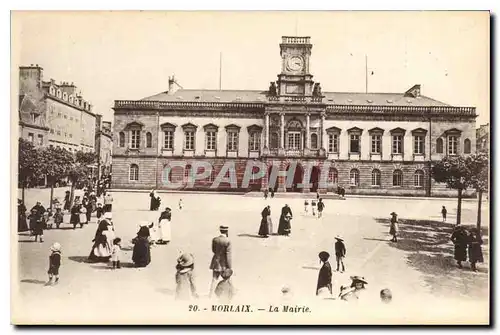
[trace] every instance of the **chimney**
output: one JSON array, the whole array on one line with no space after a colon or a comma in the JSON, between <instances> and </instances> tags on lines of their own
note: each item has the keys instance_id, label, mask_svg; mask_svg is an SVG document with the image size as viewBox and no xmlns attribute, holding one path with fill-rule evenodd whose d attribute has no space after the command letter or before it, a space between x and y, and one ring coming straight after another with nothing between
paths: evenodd
<instances>
[{"instance_id":1,"label":"chimney","mask_svg":"<svg viewBox=\"0 0 500 335\"><path fill-rule=\"evenodd\" d=\"M175 77L173 74L171 78L169 75L169 82L168 95L173 95L177 90L177 85L175 81Z\"/></svg>"}]
</instances>

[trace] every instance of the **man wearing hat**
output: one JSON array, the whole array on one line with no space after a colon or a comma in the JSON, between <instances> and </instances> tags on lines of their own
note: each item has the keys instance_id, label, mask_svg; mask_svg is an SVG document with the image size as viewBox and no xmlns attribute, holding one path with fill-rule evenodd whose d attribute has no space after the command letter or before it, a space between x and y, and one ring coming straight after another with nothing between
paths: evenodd
<instances>
[{"instance_id":1,"label":"man wearing hat","mask_svg":"<svg viewBox=\"0 0 500 335\"><path fill-rule=\"evenodd\" d=\"M345 267L343 261L345 257L346 253L346 249L343 238L339 235L338 235L334 238L337 240L335 244L335 253L336 257L337 267L336 271L339 271L340 265L341 263L342 267L341 273L345 271Z\"/></svg>"},{"instance_id":2,"label":"man wearing hat","mask_svg":"<svg viewBox=\"0 0 500 335\"><path fill-rule=\"evenodd\" d=\"M221 225L219 228L221 234L212 240L212 247L213 257L209 268L213 271L213 276L209 296L211 297L213 293L216 286L218 280L224 270L232 268L231 260L231 245L230 241L228 237L228 227Z\"/></svg>"}]
</instances>

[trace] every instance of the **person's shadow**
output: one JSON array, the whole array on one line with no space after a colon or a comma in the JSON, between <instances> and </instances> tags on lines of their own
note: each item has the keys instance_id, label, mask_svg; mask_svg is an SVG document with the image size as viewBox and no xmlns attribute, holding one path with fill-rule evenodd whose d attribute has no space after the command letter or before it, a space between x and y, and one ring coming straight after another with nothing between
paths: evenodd
<instances>
[{"instance_id":1,"label":"person's shadow","mask_svg":"<svg viewBox=\"0 0 500 335\"><path fill-rule=\"evenodd\" d=\"M239 234L236 236L240 237L244 237L259 238L263 238L263 237L259 235L252 234L242 233L244 234Z\"/></svg>"},{"instance_id":2,"label":"person's shadow","mask_svg":"<svg viewBox=\"0 0 500 335\"><path fill-rule=\"evenodd\" d=\"M43 281L35 279L24 279L19 282L23 283L36 284L43 285L41 284L46 284L46 281Z\"/></svg>"}]
</instances>

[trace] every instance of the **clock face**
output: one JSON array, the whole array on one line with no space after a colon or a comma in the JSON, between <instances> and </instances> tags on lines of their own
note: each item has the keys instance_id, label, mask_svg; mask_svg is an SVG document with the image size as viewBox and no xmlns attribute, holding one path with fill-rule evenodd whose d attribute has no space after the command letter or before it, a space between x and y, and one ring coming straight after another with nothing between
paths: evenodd
<instances>
[{"instance_id":1,"label":"clock face","mask_svg":"<svg viewBox=\"0 0 500 335\"><path fill-rule=\"evenodd\" d=\"M294 71L298 71L302 70L304 63L303 59L301 57L297 56L293 56L287 59L287 68L290 70Z\"/></svg>"}]
</instances>

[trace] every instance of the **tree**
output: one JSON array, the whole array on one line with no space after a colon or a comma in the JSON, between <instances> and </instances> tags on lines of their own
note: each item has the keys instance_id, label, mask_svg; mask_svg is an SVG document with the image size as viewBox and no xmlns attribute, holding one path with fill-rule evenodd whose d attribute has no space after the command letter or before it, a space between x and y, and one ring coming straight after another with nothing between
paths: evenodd
<instances>
[{"instance_id":1,"label":"tree","mask_svg":"<svg viewBox=\"0 0 500 335\"><path fill-rule=\"evenodd\" d=\"M470 163L470 159L462 156L456 156L454 157L444 157L441 161L434 163L431 170L432 178L439 183L446 183L449 188L457 189L458 193L457 218L457 225L461 224L461 212L462 192L472 185L472 175Z\"/></svg>"},{"instance_id":2,"label":"tree","mask_svg":"<svg viewBox=\"0 0 500 335\"><path fill-rule=\"evenodd\" d=\"M40 171L39 151L34 147L32 143L21 138L20 137L19 142L18 175L18 179L21 185L22 191L22 200L24 203L25 197L25 188L31 179L40 175L39 173Z\"/></svg>"},{"instance_id":3,"label":"tree","mask_svg":"<svg viewBox=\"0 0 500 335\"><path fill-rule=\"evenodd\" d=\"M74 159L70 167L68 172L68 176L71 182L70 201L72 204L74 193L75 187L78 182L83 181L87 179L91 171L90 166L96 163L97 158L97 154L93 152L87 152L79 151L74 154Z\"/></svg>"},{"instance_id":4,"label":"tree","mask_svg":"<svg viewBox=\"0 0 500 335\"><path fill-rule=\"evenodd\" d=\"M41 165L40 172L47 177L47 182L51 188L50 197L49 208L52 208L53 190L55 184L58 180L67 176L69 172L70 168L73 163L73 158L72 154L68 151L64 149L56 147L47 147L40 150L40 154L39 159Z\"/></svg>"},{"instance_id":5,"label":"tree","mask_svg":"<svg viewBox=\"0 0 500 335\"><path fill-rule=\"evenodd\" d=\"M468 156L467 159L467 164L470 168L471 174L471 181L472 185L478 193L478 201L477 226L478 231L480 232L481 222L481 210L482 198L483 192L487 191L489 187L489 163L488 154L485 152L481 152L476 154Z\"/></svg>"}]
</instances>

